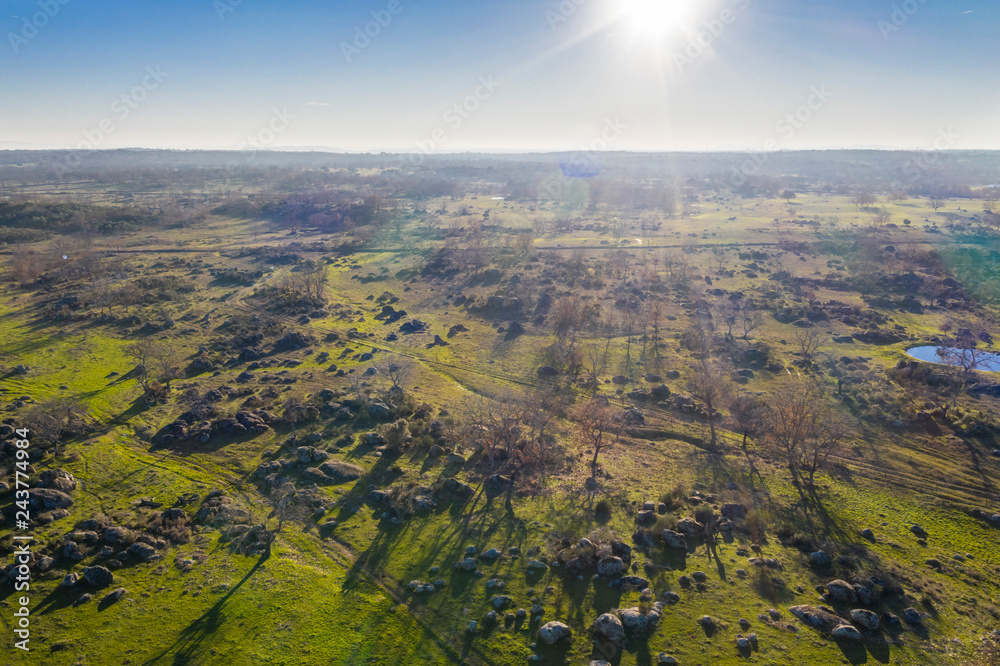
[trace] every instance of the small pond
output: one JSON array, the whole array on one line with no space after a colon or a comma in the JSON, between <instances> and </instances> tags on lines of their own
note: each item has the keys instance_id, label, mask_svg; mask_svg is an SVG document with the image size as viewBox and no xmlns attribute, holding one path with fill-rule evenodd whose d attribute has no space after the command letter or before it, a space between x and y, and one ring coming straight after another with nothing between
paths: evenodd
<instances>
[{"instance_id":1,"label":"small pond","mask_svg":"<svg viewBox=\"0 0 1000 666\"><path fill-rule=\"evenodd\" d=\"M942 364L942 359L937 355L938 346L921 346L907 350L907 354L916 359L921 361ZM996 353L991 353L986 356L981 370L996 372L1000 372L1000 354Z\"/></svg>"}]
</instances>

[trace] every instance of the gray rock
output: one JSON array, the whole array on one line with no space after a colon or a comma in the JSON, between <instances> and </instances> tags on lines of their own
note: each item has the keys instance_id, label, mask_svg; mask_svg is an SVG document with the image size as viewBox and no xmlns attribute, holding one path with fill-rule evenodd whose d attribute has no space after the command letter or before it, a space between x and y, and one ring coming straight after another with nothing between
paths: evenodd
<instances>
[{"instance_id":1,"label":"gray rock","mask_svg":"<svg viewBox=\"0 0 1000 666\"><path fill-rule=\"evenodd\" d=\"M850 614L851 620L858 626L870 631L874 631L878 629L880 623L878 615L874 612L862 609L853 609Z\"/></svg>"},{"instance_id":2,"label":"gray rock","mask_svg":"<svg viewBox=\"0 0 1000 666\"><path fill-rule=\"evenodd\" d=\"M818 550L810 554L809 559L810 564L823 567L828 566L833 563L833 559L829 554L822 550Z\"/></svg>"},{"instance_id":3,"label":"gray rock","mask_svg":"<svg viewBox=\"0 0 1000 666\"><path fill-rule=\"evenodd\" d=\"M863 639L862 634L853 626L846 624L840 624L831 631L831 635L836 639L857 642Z\"/></svg>"},{"instance_id":4,"label":"gray rock","mask_svg":"<svg viewBox=\"0 0 1000 666\"><path fill-rule=\"evenodd\" d=\"M621 558L617 557L608 557L598 562L597 569L598 574L604 576L614 576L620 574L624 569L624 564Z\"/></svg>"},{"instance_id":5,"label":"gray rock","mask_svg":"<svg viewBox=\"0 0 1000 666\"><path fill-rule=\"evenodd\" d=\"M616 615L609 613L605 613L600 616L594 621L593 628L594 634L600 638L615 644L619 644L624 641L625 636L624 629L620 620Z\"/></svg>"},{"instance_id":6,"label":"gray rock","mask_svg":"<svg viewBox=\"0 0 1000 666\"><path fill-rule=\"evenodd\" d=\"M670 548L687 551L687 547L686 538L684 534L670 530L663 530L662 534L665 544Z\"/></svg>"},{"instance_id":7,"label":"gray rock","mask_svg":"<svg viewBox=\"0 0 1000 666\"><path fill-rule=\"evenodd\" d=\"M830 598L834 601L845 603L853 603L857 602L857 595L853 585L845 581L837 579L829 582L826 586Z\"/></svg>"},{"instance_id":8,"label":"gray rock","mask_svg":"<svg viewBox=\"0 0 1000 666\"><path fill-rule=\"evenodd\" d=\"M622 626L631 634L640 634L645 633L648 627L648 618L636 608L631 608L620 611L620 618Z\"/></svg>"},{"instance_id":9,"label":"gray rock","mask_svg":"<svg viewBox=\"0 0 1000 666\"><path fill-rule=\"evenodd\" d=\"M92 566L84 569L83 576L85 582L96 587L105 587L111 584L114 580L114 575L110 570L102 566Z\"/></svg>"},{"instance_id":10,"label":"gray rock","mask_svg":"<svg viewBox=\"0 0 1000 666\"><path fill-rule=\"evenodd\" d=\"M565 640L570 638L572 633L569 627L565 623L554 621L550 621L538 629L538 637L541 642L547 645L553 645L560 641Z\"/></svg>"}]
</instances>

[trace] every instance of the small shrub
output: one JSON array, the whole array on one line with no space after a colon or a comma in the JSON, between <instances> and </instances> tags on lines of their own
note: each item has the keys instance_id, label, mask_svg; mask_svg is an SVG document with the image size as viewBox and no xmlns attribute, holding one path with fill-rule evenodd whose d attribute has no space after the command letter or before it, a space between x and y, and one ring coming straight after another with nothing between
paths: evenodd
<instances>
[{"instance_id":1,"label":"small shrub","mask_svg":"<svg viewBox=\"0 0 1000 666\"><path fill-rule=\"evenodd\" d=\"M766 521L759 511L751 509L747 514L744 521L745 526L748 534L754 543L760 543L764 538L766 531Z\"/></svg>"},{"instance_id":2,"label":"small shrub","mask_svg":"<svg viewBox=\"0 0 1000 666\"><path fill-rule=\"evenodd\" d=\"M610 501L606 499L602 499L597 502L594 509L595 515L599 516L610 517L612 510L612 506Z\"/></svg>"}]
</instances>

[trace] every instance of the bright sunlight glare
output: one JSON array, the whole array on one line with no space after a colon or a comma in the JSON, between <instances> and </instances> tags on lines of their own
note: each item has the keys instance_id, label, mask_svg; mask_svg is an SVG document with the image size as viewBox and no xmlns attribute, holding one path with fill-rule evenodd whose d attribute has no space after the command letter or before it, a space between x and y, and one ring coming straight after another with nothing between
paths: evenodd
<instances>
[{"instance_id":1,"label":"bright sunlight glare","mask_svg":"<svg viewBox=\"0 0 1000 666\"><path fill-rule=\"evenodd\" d=\"M619 0L621 13L637 33L643 34L655 37L663 37L682 30L691 22L699 3L695 0Z\"/></svg>"}]
</instances>

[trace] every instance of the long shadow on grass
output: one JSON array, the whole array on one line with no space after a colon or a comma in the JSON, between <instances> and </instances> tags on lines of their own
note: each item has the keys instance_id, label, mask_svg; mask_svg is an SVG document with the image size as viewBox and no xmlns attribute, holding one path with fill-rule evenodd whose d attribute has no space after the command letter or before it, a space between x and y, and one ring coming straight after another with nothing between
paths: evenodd
<instances>
[{"instance_id":1,"label":"long shadow on grass","mask_svg":"<svg viewBox=\"0 0 1000 666\"><path fill-rule=\"evenodd\" d=\"M210 638L221 626L224 620L223 608L228 601L257 571L270 558L270 552L264 552L250 571L224 596L220 599L207 611L181 632L181 637L158 655L145 662L143 666L150 666L160 662L170 653L176 649L172 663L178 666L191 663L198 654L205 640Z\"/></svg>"}]
</instances>

